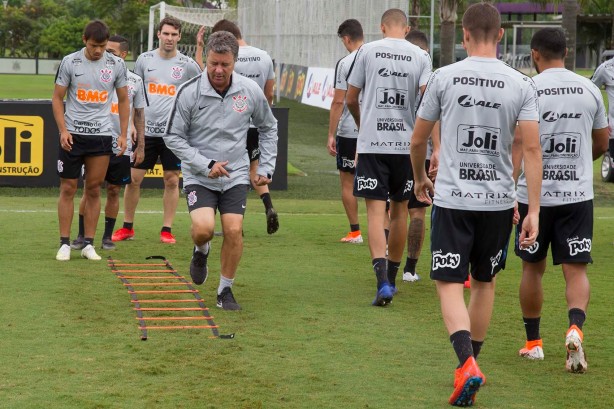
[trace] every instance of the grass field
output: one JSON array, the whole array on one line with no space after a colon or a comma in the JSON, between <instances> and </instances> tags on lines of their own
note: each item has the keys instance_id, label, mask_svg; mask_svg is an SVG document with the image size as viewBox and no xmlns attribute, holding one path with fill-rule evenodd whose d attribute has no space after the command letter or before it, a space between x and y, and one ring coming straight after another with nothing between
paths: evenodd
<instances>
[{"instance_id":1,"label":"grass field","mask_svg":"<svg viewBox=\"0 0 614 409\"><path fill-rule=\"evenodd\" d=\"M273 236L266 235L263 209L255 194L250 194L245 222L245 249L235 284L235 294L244 311L233 314L213 307L219 272L220 238L214 238L209 281L200 289L222 334L236 333L234 340L209 339L210 331L150 332L148 341L142 342L127 291L104 263L85 261L73 251L74 260L64 264L53 260L57 246L56 190L0 188L0 264L3 275L0 299L0 408L368 408L446 408L452 386L455 357L444 327L433 282L428 279L429 254L425 250L418 266L424 279L414 284L403 284L391 307L384 309L370 307L375 285L367 245L347 245L337 242L348 228L340 201L333 159L327 155L325 146L328 112L283 100L290 109L289 160L308 176L290 176L288 192L273 192L273 200L280 213L281 230ZM494 317L479 362L489 381L477 397L478 408L612 408L610 368L614 367L614 341L611 302L614 284L610 275L614 251L614 184L605 185L596 179L595 235L593 245L594 264L588 269L593 294L585 328L589 373L575 376L564 372L564 334L568 324L561 271L549 265L545 280L545 302L542 324L546 358L543 362L528 362L516 356L525 341L517 294L520 262L511 252L506 270L499 275ZM165 255L182 274L187 274L191 249L188 216L182 201L173 230L179 242L174 247L156 242L162 216L160 191L146 190L138 209L135 241L119 243L117 251L101 253L128 262L143 262L148 255ZM361 208L361 222L366 230L363 204Z\"/></svg>"}]
</instances>

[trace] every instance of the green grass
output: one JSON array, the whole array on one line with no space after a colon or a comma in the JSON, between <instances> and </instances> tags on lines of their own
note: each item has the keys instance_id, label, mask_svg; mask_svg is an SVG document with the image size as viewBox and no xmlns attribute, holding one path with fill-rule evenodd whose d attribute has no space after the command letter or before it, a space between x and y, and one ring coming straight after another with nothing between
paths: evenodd
<instances>
[{"instance_id":1,"label":"green grass","mask_svg":"<svg viewBox=\"0 0 614 409\"><path fill-rule=\"evenodd\" d=\"M375 285L367 245L345 245L338 242L348 227L340 201L334 161L325 151L328 112L283 100L281 105L290 107L289 161L308 176L289 176L289 191L273 192L273 200L280 213L281 229L276 235L267 236L261 202L251 192L245 222L245 248L234 291L244 310L237 313L220 311L213 306L219 271L220 238L215 238L210 259L210 280L200 289L222 334L235 333L235 340L213 340L208 331L150 332L148 341L142 342L127 291L104 263L83 260L73 251L74 260L63 264L53 260L57 246L56 189L0 188L0 263L2 274L0 305L0 408L136 408L448 408L455 358L442 321L434 285L427 277L429 258L426 248L418 266L424 279L415 284L402 284L392 306L382 309L370 307ZM477 408L575 408L581 393L581 408L612 408L610 370L614 365L611 302L614 286L611 276L614 184L603 184L596 178L594 264L589 267L592 295L585 330L590 372L578 377L565 373L563 339L567 323L561 268L548 267L544 280L546 299L542 321L546 360L531 363L516 356L525 339L517 297L520 263L511 252L506 270L499 275L494 317L479 362L489 382L478 394ZM173 229L179 242L173 247L156 242L161 221L161 191L145 190L138 209L135 241L119 243L117 251L102 253L128 262L142 262L147 255L166 255L182 274L187 274L191 249L188 216L182 201ZM360 204L361 222L366 236L364 205Z\"/></svg>"},{"instance_id":2,"label":"green grass","mask_svg":"<svg viewBox=\"0 0 614 409\"><path fill-rule=\"evenodd\" d=\"M54 88L54 75L35 75L13 74L0 74L0 82L2 85L2 90L0 93L0 99L51 99Z\"/></svg>"}]
</instances>

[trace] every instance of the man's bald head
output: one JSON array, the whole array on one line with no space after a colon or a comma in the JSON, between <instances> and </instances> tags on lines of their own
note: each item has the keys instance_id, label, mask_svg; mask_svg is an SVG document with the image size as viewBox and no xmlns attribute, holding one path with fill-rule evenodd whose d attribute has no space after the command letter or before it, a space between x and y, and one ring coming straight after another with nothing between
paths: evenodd
<instances>
[{"instance_id":1,"label":"man's bald head","mask_svg":"<svg viewBox=\"0 0 614 409\"><path fill-rule=\"evenodd\" d=\"M406 13L399 9L390 9L385 11L381 19L381 24L390 27L405 27L408 23Z\"/></svg>"}]
</instances>

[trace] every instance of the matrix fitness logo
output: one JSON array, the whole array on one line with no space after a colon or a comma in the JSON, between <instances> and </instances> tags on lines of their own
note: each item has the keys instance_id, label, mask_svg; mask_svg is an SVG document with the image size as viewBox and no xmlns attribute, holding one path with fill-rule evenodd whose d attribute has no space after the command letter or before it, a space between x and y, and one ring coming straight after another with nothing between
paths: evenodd
<instances>
[{"instance_id":1,"label":"matrix fitness logo","mask_svg":"<svg viewBox=\"0 0 614 409\"><path fill-rule=\"evenodd\" d=\"M44 123L43 118L36 116L4 116L0 115L0 175L7 176L40 176L43 171L43 135Z\"/></svg>"}]
</instances>

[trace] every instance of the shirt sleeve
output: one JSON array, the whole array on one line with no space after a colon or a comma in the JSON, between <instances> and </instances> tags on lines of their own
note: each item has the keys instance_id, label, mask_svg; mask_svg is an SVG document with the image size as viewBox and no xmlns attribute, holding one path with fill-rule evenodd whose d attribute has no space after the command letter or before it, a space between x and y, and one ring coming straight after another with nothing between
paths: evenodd
<instances>
[{"instance_id":1,"label":"shirt sleeve","mask_svg":"<svg viewBox=\"0 0 614 409\"><path fill-rule=\"evenodd\" d=\"M193 59L189 58L189 62L187 66L188 72L188 78L190 78L190 79L199 75L202 71L199 66Z\"/></svg>"},{"instance_id":2,"label":"shirt sleeve","mask_svg":"<svg viewBox=\"0 0 614 409\"><path fill-rule=\"evenodd\" d=\"M351 67L348 72L347 83L358 88L363 89L365 84L365 56L364 45L357 52L354 60Z\"/></svg>"},{"instance_id":3,"label":"shirt sleeve","mask_svg":"<svg viewBox=\"0 0 614 409\"><path fill-rule=\"evenodd\" d=\"M526 83L523 89L523 99L522 106L517 119L519 121L539 121L539 112L538 105L537 88L535 84L532 79L526 77Z\"/></svg>"},{"instance_id":4,"label":"shirt sleeve","mask_svg":"<svg viewBox=\"0 0 614 409\"><path fill-rule=\"evenodd\" d=\"M71 81L72 77L72 71L73 64L69 64L68 57L64 57L60 65L56 74L55 83L56 84L64 87L68 87Z\"/></svg>"},{"instance_id":5,"label":"shirt sleeve","mask_svg":"<svg viewBox=\"0 0 614 409\"><path fill-rule=\"evenodd\" d=\"M595 71L592 77L591 78L592 82L598 87L602 87L605 83L606 81L604 65L600 65Z\"/></svg>"},{"instance_id":6,"label":"shirt sleeve","mask_svg":"<svg viewBox=\"0 0 614 409\"><path fill-rule=\"evenodd\" d=\"M267 55L268 59L268 65L267 80L271 80L275 79L274 65L270 56Z\"/></svg>"},{"instance_id":7,"label":"shirt sleeve","mask_svg":"<svg viewBox=\"0 0 614 409\"><path fill-rule=\"evenodd\" d=\"M347 67L345 63L345 58L338 61L335 72L335 88L340 90L347 91Z\"/></svg>"},{"instance_id":8,"label":"shirt sleeve","mask_svg":"<svg viewBox=\"0 0 614 409\"><path fill-rule=\"evenodd\" d=\"M420 102L420 105L417 112L417 116L428 121L436 121L440 119L441 109L441 92L440 88L441 78L440 71L436 70L431 76L426 86L426 90Z\"/></svg>"},{"instance_id":9,"label":"shirt sleeve","mask_svg":"<svg viewBox=\"0 0 614 409\"><path fill-rule=\"evenodd\" d=\"M598 106L595 118L593 124L593 129L602 129L608 127L608 119L606 110L602 95L599 89L598 90L597 86L595 92L594 92Z\"/></svg>"},{"instance_id":10,"label":"shirt sleeve","mask_svg":"<svg viewBox=\"0 0 614 409\"><path fill-rule=\"evenodd\" d=\"M133 108L137 108L137 109L146 107L148 105L144 88L142 79L139 78L135 87L135 93L133 99Z\"/></svg>"},{"instance_id":11,"label":"shirt sleeve","mask_svg":"<svg viewBox=\"0 0 614 409\"><path fill-rule=\"evenodd\" d=\"M144 60L145 60L142 56L142 55L138 57L136 63L135 62L134 73L136 74L144 80Z\"/></svg>"},{"instance_id":12,"label":"shirt sleeve","mask_svg":"<svg viewBox=\"0 0 614 409\"><path fill-rule=\"evenodd\" d=\"M421 87L427 84L430 77L432 73L432 62L429 54L425 52L424 52L422 56L422 69L421 74L419 80L419 86Z\"/></svg>"},{"instance_id":13,"label":"shirt sleeve","mask_svg":"<svg viewBox=\"0 0 614 409\"><path fill-rule=\"evenodd\" d=\"M125 64L122 59L117 59L116 61L115 59L117 69L117 73L114 84L115 88L121 88L126 86L127 84L127 69Z\"/></svg>"}]
</instances>

